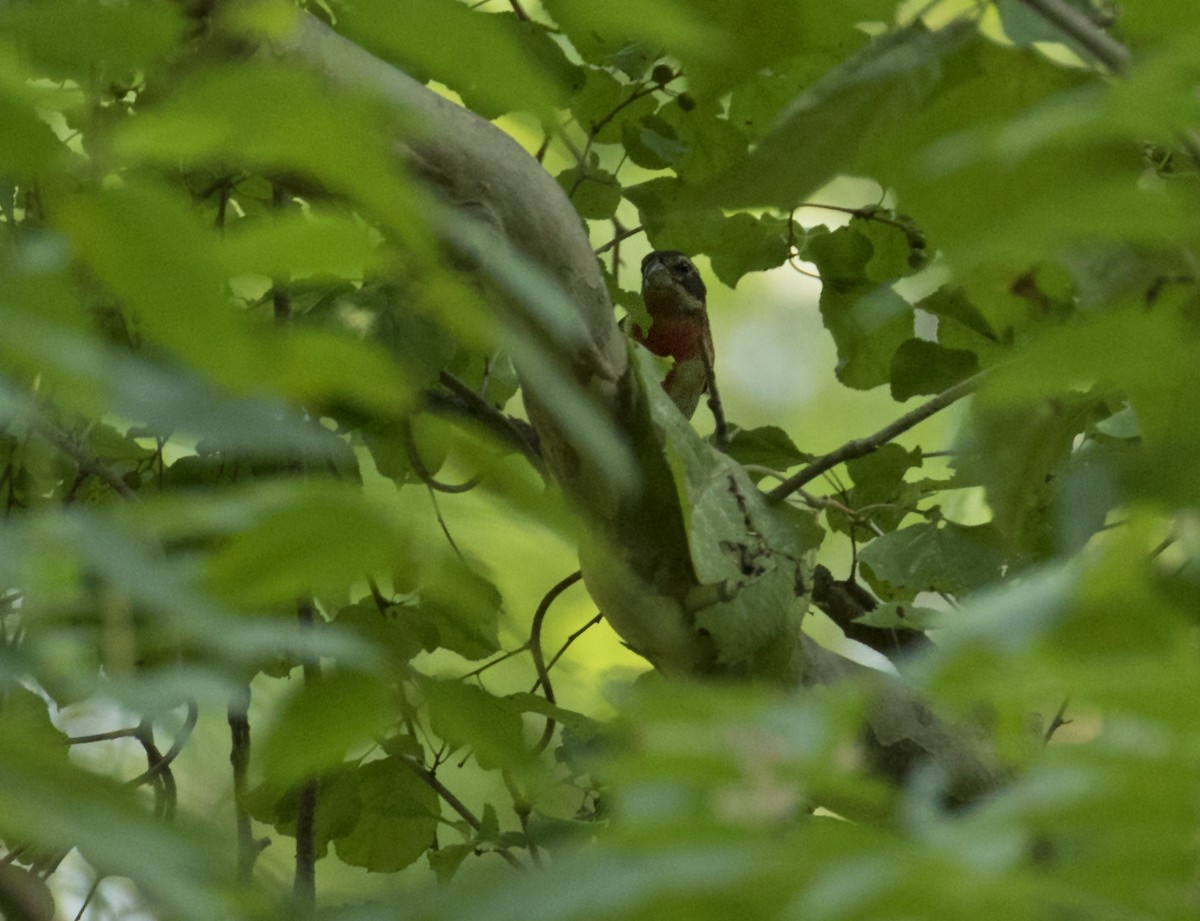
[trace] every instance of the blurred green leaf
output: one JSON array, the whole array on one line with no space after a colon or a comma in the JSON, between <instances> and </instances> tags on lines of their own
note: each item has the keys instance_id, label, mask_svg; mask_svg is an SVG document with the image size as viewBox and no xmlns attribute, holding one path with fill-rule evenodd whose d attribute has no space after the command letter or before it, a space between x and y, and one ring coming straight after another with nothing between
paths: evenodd
<instances>
[{"instance_id":1,"label":"blurred green leaf","mask_svg":"<svg viewBox=\"0 0 1200 921\"><path fill-rule=\"evenodd\" d=\"M276 789L285 790L308 778L317 776L341 763L349 749L370 741L388 725L391 708L382 682L373 675L348 671L339 671L308 678L286 700L264 744L262 755L263 772L266 781Z\"/></svg>"},{"instance_id":2,"label":"blurred green leaf","mask_svg":"<svg viewBox=\"0 0 1200 921\"><path fill-rule=\"evenodd\" d=\"M712 199L728 206L770 205L790 209L852 162L865 150L884 143L889 128L921 110L939 83L941 58L964 45L974 28L968 25L931 32L916 25L883 36L827 73L793 100L747 161L718 179L709 191Z\"/></svg>"},{"instance_id":3,"label":"blurred green leaf","mask_svg":"<svg viewBox=\"0 0 1200 921\"><path fill-rule=\"evenodd\" d=\"M294 279L316 275L357 278L379 267L382 259L375 233L364 224L336 214L307 215L291 212L271 220L238 221L222 239L218 253L227 274L254 273L270 277Z\"/></svg>"},{"instance_id":4,"label":"blurred green leaf","mask_svg":"<svg viewBox=\"0 0 1200 921\"><path fill-rule=\"evenodd\" d=\"M356 0L352 3L336 1L336 28L351 39L424 80L437 79L459 93L470 107L491 119L515 109L545 114L562 105L573 91L580 89L584 78L579 66L572 64L544 27L508 12L492 13L471 10L451 0L402 0L395 2ZM421 22L421 29L411 29L412 22Z\"/></svg>"},{"instance_id":5,"label":"blurred green leaf","mask_svg":"<svg viewBox=\"0 0 1200 921\"><path fill-rule=\"evenodd\" d=\"M297 484L285 503L253 520L214 554L207 567L211 583L221 594L251 605L280 603L351 582L388 568L394 557L394 547L404 540L400 524L368 501L357 489L315 484Z\"/></svg>"},{"instance_id":6,"label":"blurred green leaf","mask_svg":"<svg viewBox=\"0 0 1200 921\"><path fill-rule=\"evenodd\" d=\"M175 47L184 34L187 24L178 8L147 0L133 0L118 5L84 0L39 0L35 3L15 2L0 8L0 31L12 37L32 68L48 77L86 79L100 69L112 80L133 78L134 71L146 69Z\"/></svg>"},{"instance_id":7,"label":"blurred green leaf","mask_svg":"<svg viewBox=\"0 0 1200 921\"><path fill-rule=\"evenodd\" d=\"M222 882L224 860L221 842L215 835L198 829L190 820L169 826L147 814L132 791L67 763L57 751L49 751L33 741L6 731L7 744L0 748L0 803L3 815L0 830L7 844L18 841L45 853L76 847L98 873L124 876L136 880L147 896L169 909L177 918L214 921L240 911L236 900ZM113 834L119 835L124 846L113 848Z\"/></svg>"},{"instance_id":8,"label":"blurred green leaf","mask_svg":"<svg viewBox=\"0 0 1200 921\"><path fill-rule=\"evenodd\" d=\"M120 127L113 140L114 151L124 156L172 167L210 165L227 169L230 164L294 173L329 189L349 196L385 223L389 230L410 243L421 238L411 190L401 177L374 104L351 93L337 91L311 74L281 66L245 65L206 69L176 85L172 92Z\"/></svg>"},{"instance_id":9,"label":"blurred green leaf","mask_svg":"<svg viewBox=\"0 0 1200 921\"><path fill-rule=\"evenodd\" d=\"M60 152L60 145L48 125L38 117L30 102L20 97L19 89L10 96L10 89L0 75L0 122L5 125L5 143L0 151L0 172L11 175L26 176L36 176L52 165Z\"/></svg>"}]
</instances>

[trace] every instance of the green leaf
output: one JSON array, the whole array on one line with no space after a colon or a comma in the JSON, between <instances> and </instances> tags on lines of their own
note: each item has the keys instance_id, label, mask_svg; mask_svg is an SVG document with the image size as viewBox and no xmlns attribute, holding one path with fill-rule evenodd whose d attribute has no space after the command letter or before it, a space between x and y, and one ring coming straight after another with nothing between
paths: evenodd
<instances>
[{"instance_id":1,"label":"green leaf","mask_svg":"<svg viewBox=\"0 0 1200 921\"><path fill-rule=\"evenodd\" d=\"M696 204L695 191L674 178L660 178L624 188L625 195L637 208L651 245L657 249L674 249L688 253L714 252L725 219L720 209L712 206Z\"/></svg>"},{"instance_id":2,"label":"green leaf","mask_svg":"<svg viewBox=\"0 0 1200 921\"><path fill-rule=\"evenodd\" d=\"M621 201L621 186L614 175L602 169L584 169L580 167L572 167L559 174L557 180L571 199L581 217L594 220L604 220L612 217Z\"/></svg>"},{"instance_id":3,"label":"green leaf","mask_svg":"<svg viewBox=\"0 0 1200 921\"><path fill-rule=\"evenodd\" d=\"M871 242L852 228L840 228L830 233L809 235L803 256L818 265L822 278L821 309L822 317L838 348L837 377L845 384L856 389L870 389L888 381L895 350L913 334L913 308L889 287L875 284L866 278L865 269L873 254Z\"/></svg>"},{"instance_id":4,"label":"green leaf","mask_svg":"<svg viewBox=\"0 0 1200 921\"><path fill-rule=\"evenodd\" d=\"M315 856L319 859L327 855L329 842L352 833L358 823L361 812L357 765L346 764L334 770L325 772L317 780L317 792L313 834ZM281 834L295 838L301 787L294 787L280 796L274 784L263 784L249 791L245 799L246 807L255 819L273 826Z\"/></svg>"},{"instance_id":5,"label":"green leaf","mask_svg":"<svg viewBox=\"0 0 1200 921\"><path fill-rule=\"evenodd\" d=\"M895 443L889 443L871 454L846 462L847 472L854 484L841 501L849 508L859 510L877 533L877 529L888 531L894 530L921 500L921 486L905 481L906 472L923 464L920 448L910 451ZM862 523L833 508L828 508L825 513L827 520L835 530L858 538L865 536L866 530Z\"/></svg>"},{"instance_id":6,"label":"green leaf","mask_svg":"<svg viewBox=\"0 0 1200 921\"><path fill-rule=\"evenodd\" d=\"M757 142L767 135L786 106L824 73L836 60L835 55L828 52L816 51L796 56L772 70L758 73L735 88L731 93L729 107L729 119L751 142ZM867 38L863 34L861 40L865 42Z\"/></svg>"},{"instance_id":7,"label":"green leaf","mask_svg":"<svg viewBox=\"0 0 1200 921\"><path fill-rule=\"evenodd\" d=\"M784 471L812 460L814 456L797 448L784 430L776 426L765 426L753 429L739 429L730 440L728 446L728 454L741 464L765 466L778 471Z\"/></svg>"},{"instance_id":8,"label":"green leaf","mask_svg":"<svg viewBox=\"0 0 1200 921\"><path fill-rule=\"evenodd\" d=\"M700 189L709 180L744 159L748 140L738 128L725 117L723 106L714 102L702 102L685 108L677 100L659 109L658 114L676 133L685 151L672 165L680 179Z\"/></svg>"},{"instance_id":9,"label":"green leaf","mask_svg":"<svg viewBox=\"0 0 1200 921\"><path fill-rule=\"evenodd\" d=\"M60 144L45 122L38 118L31 104L32 100L26 100L9 96L9 88L0 81L0 123L5 124L5 143L0 150L0 172L13 176L36 176L54 164L60 152Z\"/></svg>"},{"instance_id":10,"label":"green leaf","mask_svg":"<svg viewBox=\"0 0 1200 921\"><path fill-rule=\"evenodd\" d=\"M437 878L439 884L445 885L451 881L464 860L475 852L476 845L472 843L442 845L435 850L431 848L427 853L428 861Z\"/></svg>"},{"instance_id":11,"label":"green leaf","mask_svg":"<svg viewBox=\"0 0 1200 921\"><path fill-rule=\"evenodd\" d=\"M944 625L946 621L945 613L936 609L915 605L907 602L889 601L855 619L855 623L885 629L899 629L924 630L935 629Z\"/></svg>"},{"instance_id":12,"label":"green leaf","mask_svg":"<svg viewBox=\"0 0 1200 921\"><path fill-rule=\"evenodd\" d=\"M348 628L369 642L377 649L386 650L391 662L406 662L421 651L436 648L438 635L436 629L426 630L423 635L417 630L416 618L407 616L411 611L405 607L392 605L381 611L373 601L363 601L341 608L334 622L341 626Z\"/></svg>"},{"instance_id":13,"label":"green leaf","mask_svg":"<svg viewBox=\"0 0 1200 921\"><path fill-rule=\"evenodd\" d=\"M931 33L918 24L882 36L824 76L793 100L747 161L712 183L711 198L727 206L769 205L789 209L855 161L860 153L883 141L888 129L921 110L938 84L940 59L963 44L974 26L950 27Z\"/></svg>"},{"instance_id":14,"label":"green leaf","mask_svg":"<svg viewBox=\"0 0 1200 921\"><path fill-rule=\"evenodd\" d=\"M759 658L752 674L767 674L778 668L782 673L789 664L790 650L781 647L780 638L798 629L806 603L798 602L795 575L789 568L781 566L770 570L740 589L734 599L706 607L696 613L696 624L712 637L721 662L730 665L744 665ZM781 653L785 660L775 666L772 660Z\"/></svg>"},{"instance_id":15,"label":"green leaf","mask_svg":"<svg viewBox=\"0 0 1200 921\"><path fill-rule=\"evenodd\" d=\"M902 402L914 396L937 394L979 371L979 360L973 352L946 348L923 339L914 338L902 343L893 356L891 372L891 390L893 399Z\"/></svg>"},{"instance_id":16,"label":"green leaf","mask_svg":"<svg viewBox=\"0 0 1200 921\"><path fill-rule=\"evenodd\" d=\"M528 761L530 753L524 742L521 717L509 704L479 688L459 681L441 681L430 679L423 686L429 708L432 730L454 748L469 748L482 769L488 770L515 767Z\"/></svg>"},{"instance_id":17,"label":"green leaf","mask_svg":"<svg viewBox=\"0 0 1200 921\"><path fill-rule=\"evenodd\" d=\"M713 246L711 261L714 272L723 283L732 288L736 286L741 277L749 272L769 270L783 264L787 260L790 249L789 229L791 220L770 215L756 217L746 214L735 214L721 223L716 241Z\"/></svg>"},{"instance_id":18,"label":"green leaf","mask_svg":"<svg viewBox=\"0 0 1200 921\"><path fill-rule=\"evenodd\" d=\"M113 79L131 79L135 70L145 70L174 47L184 36L188 25L179 8L146 0L115 4L100 3L83 0L40 0L36 3L12 3L0 8L0 31L20 40L21 49L38 76L85 78L103 70Z\"/></svg>"},{"instance_id":19,"label":"green leaf","mask_svg":"<svg viewBox=\"0 0 1200 921\"><path fill-rule=\"evenodd\" d=\"M285 702L275 723L266 739L263 750L263 770L267 781L278 789L286 789L340 764L350 748L367 742L384 729L391 719L391 709L381 681L372 675L347 671L337 671L306 679Z\"/></svg>"},{"instance_id":20,"label":"green leaf","mask_svg":"<svg viewBox=\"0 0 1200 921\"><path fill-rule=\"evenodd\" d=\"M522 22L511 12L493 13L471 10L451 0L400 0L396 2L357 0L353 3L336 1L336 28L350 39L424 80L436 79L461 94L466 104L490 119L516 109L546 114L559 107L582 82L583 76L541 26L533 22ZM423 24L420 29L409 28L414 21Z\"/></svg>"},{"instance_id":21,"label":"green leaf","mask_svg":"<svg viewBox=\"0 0 1200 921\"><path fill-rule=\"evenodd\" d=\"M345 863L375 872L396 872L416 861L433 843L440 818L440 807L437 795L401 758L390 757L364 764L357 772L361 810L358 822L351 833L335 840L336 853Z\"/></svg>"},{"instance_id":22,"label":"green leaf","mask_svg":"<svg viewBox=\"0 0 1200 921\"><path fill-rule=\"evenodd\" d=\"M956 594L990 583L1000 576L1004 558L1000 536L992 524L968 527L948 522L914 524L877 538L860 551L859 558L875 586L887 596L912 597L920 591L939 591Z\"/></svg>"},{"instance_id":23,"label":"green leaf","mask_svg":"<svg viewBox=\"0 0 1200 921\"><path fill-rule=\"evenodd\" d=\"M994 343L1000 341L997 333L983 314L969 299L963 289L943 286L916 303L917 307L941 319L952 320ZM942 329L939 323L939 340Z\"/></svg>"},{"instance_id":24,"label":"green leaf","mask_svg":"<svg viewBox=\"0 0 1200 921\"><path fill-rule=\"evenodd\" d=\"M978 408L972 417L962 455L956 458L955 466L965 476L984 485L997 529L1008 539L1033 550L1039 542L1020 536L1028 523L1037 528L1039 517L1059 487L1051 481L1067 461L1076 437L1085 429L1090 400L1077 401L1046 401L1024 408L996 409Z\"/></svg>"},{"instance_id":25,"label":"green leaf","mask_svg":"<svg viewBox=\"0 0 1200 921\"><path fill-rule=\"evenodd\" d=\"M408 615L422 637L427 629L436 631L439 645L472 660L480 659L499 651L498 627L501 610L501 596L497 589L486 579L469 568L456 557L445 556L423 573L420 581L421 601L418 607Z\"/></svg>"},{"instance_id":26,"label":"green leaf","mask_svg":"<svg viewBox=\"0 0 1200 921\"><path fill-rule=\"evenodd\" d=\"M868 239L872 247L872 257L865 267L865 274L868 279L878 282L890 282L909 275L924 265L924 253L913 248L914 234L892 223L874 219L855 217L851 219L848 225Z\"/></svg>"},{"instance_id":27,"label":"green leaf","mask_svg":"<svg viewBox=\"0 0 1200 921\"><path fill-rule=\"evenodd\" d=\"M215 589L250 606L290 601L299 596L341 587L389 567L395 556L394 547L405 540L397 521L363 498L357 489L315 484L296 485L287 500L277 508L267 510L214 554L207 569Z\"/></svg>"},{"instance_id":28,"label":"green leaf","mask_svg":"<svg viewBox=\"0 0 1200 921\"><path fill-rule=\"evenodd\" d=\"M621 139L631 161L642 168L657 170L666 168L680 159L688 150L687 144L681 141L675 128L658 114L652 114L633 120L622 120L621 125Z\"/></svg>"},{"instance_id":29,"label":"green leaf","mask_svg":"<svg viewBox=\"0 0 1200 921\"><path fill-rule=\"evenodd\" d=\"M52 854L75 847L98 873L132 878L143 894L176 917L190 921L216 921L237 915L239 900L217 881L224 871L226 851L223 843L181 816L171 827L149 814L132 790L67 762L58 746L51 750L17 732L0 718L0 727L7 741L0 749L0 832L6 841L19 841L33 853ZM112 847L113 833L125 840L121 848Z\"/></svg>"},{"instance_id":30,"label":"green leaf","mask_svg":"<svg viewBox=\"0 0 1200 921\"><path fill-rule=\"evenodd\" d=\"M382 260L376 234L362 223L340 215L287 212L271 219L243 220L235 222L220 242L219 256L228 274L255 273L269 277L293 279L314 276L331 276L357 278L378 268Z\"/></svg>"},{"instance_id":31,"label":"green leaf","mask_svg":"<svg viewBox=\"0 0 1200 921\"><path fill-rule=\"evenodd\" d=\"M996 9L1000 17L1004 32L1011 41L1017 46L1032 45L1041 42L1053 42L1067 45L1084 60L1089 60L1091 56L1079 43L1074 40L1069 32L1057 26L1037 10L1018 0L997 0ZM1085 0L1068 0L1068 6L1074 7L1079 15L1088 16L1092 8Z\"/></svg>"},{"instance_id":32,"label":"green leaf","mask_svg":"<svg viewBox=\"0 0 1200 921\"><path fill-rule=\"evenodd\" d=\"M656 58L654 49L667 46L674 50L718 47L719 34L700 18L690 15L687 10L671 0L649 0L634 7L614 0L602 0L582 6L567 0L547 0L545 10L555 21L586 62L623 69L633 80L639 78Z\"/></svg>"},{"instance_id":33,"label":"green leaf","mask_svg":"<svg viewBox=\"0 0 1200 921\"><path fill-rule=\"evenodd\" d=\"M211 67L177 83L169 94L120 126L113 139L114 151L124 156L177 168L209 165L227 170L232 165L295 173L333 191L348 195L369 213L379 218L402 240L416 240L424 223L416 218L412 193L396 168L394 153L379 126L379 112L369 100L336 88L299 68L244 63L224 68Z\"/></svg>"}]
</instances>

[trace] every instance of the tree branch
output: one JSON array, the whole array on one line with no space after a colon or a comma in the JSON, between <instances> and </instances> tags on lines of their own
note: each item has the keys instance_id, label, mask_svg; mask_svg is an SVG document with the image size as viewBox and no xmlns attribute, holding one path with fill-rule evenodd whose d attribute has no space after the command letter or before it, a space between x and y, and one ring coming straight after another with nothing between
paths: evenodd
<instances>
[{"instance_id":1,"label":"tree branch","mask_svg":"<svg viewBox=\"0 0 1200 921\"><path fill-rule=\"evenodd\" d=\"M812 480L841 463L868 455L936 413L977 389L986 372L981 372L949 388L869 437L853 440L814 461L797 473L769 491L767 495L774 500L780 500L792 494Z\"/></svg>"},{"instance_id":2,"label":"tree branch","mask_svg":"<svg viewBox=\"0 0 1200 921\"><path fill-rule=\"evenodd\" d=\"M1081 11L1061 0L1020 0L1027 6L1089 52L1114 73L1121 73L1127 68L1130 58L1128 49L1101 29Z\"/></svg>"},{"instance_id":3,"label":"tree branch","mask_svg":"<svg viewBox=\"0 0 1200 921\"><path fill-rule=\"evenodd\" d=\"M402 126L425 122L397 143L397 152L446 205L487 226L561 288L586 339L561 347L564 366L637 459L639 480L612 478L594 449L599 442L553 409L562 406L561 378L540 377L518 360L525 403L547 470L581 515L580 567L591 596L622 639L668 675L721 674L722 667L711 639L696 628L694 599L713 587L698 584L682 504L638 375L630 372L627 342L617 328L600 266L578 215L562 188L529 153L492 123L438 95L341 36L311 15L301 15L292 35L272 40L276 54L308 62L336 84L369 90L409 117L396 120ZM972 739L943 728L916 699L892 688L882 691L870 724L883 745L906 740L938 760L961 791L993 789L998 776L974 750ZM788 670L788 680L828 683L856 674L875 681L879 677L820 647L798 631L792 655L802 667ZM830 466L851 456L862 456L970 390L974 382L964 382L886 431L828 461ZM474 240L463 246L480 266L486 265L486 243ZM472 405L460 390L447 388L460 406ZM807 480L779 486L779 499ZM518 318L536 333L532 315ZM497 419L491 409L482 418Z\"/></svg>"},{"instance_id":4,"label":"tree branch","mask_svg":"<svg viewBox=\"0 0 1200 921\"><path fill-rule=\"evenodd\" d=\"M545 474L545 466L540 452L537 433L527 422L506 415L490 404L481 396L452 374L443 371L439 379L448 392L434 390L426 391L423 396L425 409L433 413L469 420L481 426L500 442L525 456L541 474Z\"/></svg>"},{"instance_id":5,"label":"tree branch","mask_svg":"<svg viewBox=\"0 0 1200 921\"><path fill-rule=\"evenodd\" d=\"M69 457L75 462L80 473L92 475L97 477L127 501L137 501L137 495L114 471L82 448L48 421L34 418L30 423L33 430L58 450Z\"/></svg>"}]
</instances>

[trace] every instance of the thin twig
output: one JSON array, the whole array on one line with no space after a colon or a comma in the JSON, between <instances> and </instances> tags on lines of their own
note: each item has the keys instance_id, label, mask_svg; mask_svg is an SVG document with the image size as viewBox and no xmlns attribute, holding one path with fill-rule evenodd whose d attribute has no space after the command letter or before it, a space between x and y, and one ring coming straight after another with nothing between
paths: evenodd
<instances>
[{"instance_id":1,"label":"thin twig","mask_svg":"<svg viewBox=\"0 0 1200 921\"><path fill-rule=\"evenodd\" d=\"M544 474L545 470L538 444L536 433L528 423L507 416L488 402L453 374L443 371L438 379L449 393L434 390L426 391L424 395L425 408L432 412L451 415L472 420L486 429L500 441L521 453L530 461L538 472Z\"/></svg>"},{"instance_id":2,"label":"thin twig","mask_svg":"<svg viewBox=\"0 0 1200 921\"><path fill-rule=\"evenodd\" d=\"M194 700L187 700L187 716L170 749L155 762L151 764L145 772L129 781L129 785L137 786L147 782L166 771L179 754L190 737L196 725L198 714L198 708Z\"/></svg>"},{"instance_id":3,"label":"thin twig","mask_svg":"<svg viewBox=\"0 0 1200 921\"><path fill-rule=\"evenodd\" d=\"M1130 54L1127 48L1098 27L1087 15L1062 0L1020 0L1027 6L1093 55L1114 73L1122 73L1129 64Z\"/></svg>"},{"instance_id":4,"label":"thin twig","mask_svg":"<svg viewBox=\"0 0 1200 921\"><path fill-rule=\"evenodd\" d=\"M154 741L152 721L147 717L139 724L138 733L135 737L144 750L150 770L129 782L133 787L147 780L153 782L155 793L155 815L168 820L173 819L177 797L177 789L170 763L158 749Z\"/></svg>"},{"instance_id":5,"label":"thin twig","mask_svg":"<svg viewBox=\"0 0 1200 921\"><path fill-rule=\"evenodd\" d=\"M441 529L449 544L457 556L466 564L467 560L465 556L454 539L441 512L436 492L432 489L429 489L428 493L435 512L435 517Z\"/></svg>"},{"instance_id":6,"label":"thin twig","mask_svg":"<svg viewBox=\"0 0 1200 921\"><path fill-rule=\"evenodd\" d=\"M44 420L36 419L31 422L31 429L58 450L69 457L75 462L80 473L86 473L97 477L128 501L136 501L137 497L133 490L110 468L90 454L51 424Z\"/></svg>"},{"instance_id":7,"label":"thin twig","mask_svg":"<svg viewBox=\"0 0 1200 921\"><path fill-rule=\"evenodd\" d=\"M611 240L594 250L595 255L602 255L610 250L626 239L644 231L644 225L637 225L636 227L625 229L616 234Z\"/></svg>"},{"instance_id":8,"label":"thin twig","mask_svg":"<svg viewBox=\"0 0 1200 921\"><path fill-rule=\"evenodd\" d=\"M446 484L436 480L434 476L428 469L421 458L409 424L405 423L402 427L406 453L411 468L421 481L432 490L450 494L458 494L467 492L474 488L482 481L484 474L476 474L461 484Z\"/></svg>"},{"instance_id":9,"label":"thin twig","mask_svg":"<svg viewBox=\"0 0 1200 921\"><path fill-rule=\"evenodd\" d=\"M1065 713L1068 706L1070 698L1069 697L1064 700L1044 735L1044 743L1048 744L1057 730L1063 726L1072 722L1072 720L1065 719Z\"/></svg>"},{"instance_id":10,"label":"thin twig","mask_svg":"<svg viewBox=\"0 0 1200 921\"><path fill-rule=\"evenodd\" d=\"M458 680L463 680L477 676L497 665L505 661L521 654L529 649L529 644L527 643L515 649L501 654L495 658L472 670L460 676Z\"/></svg>"},{"instance_id":11,"label":"thin twig","mask_svg":"<svg viewBox=\"0 0 1200 921\"><path fill-rule=\"evenodd\" d=\"M881 208L877 206L863 206L855 207L813 202L802 202L793 209L793 213L800 208L808 208L833 211L849 214L860 219L873 221L897 228L907 233L911 228L903 221L880 214Z\"/></svg>"},{"instance_id":12,"label":"thin twig","mask_svg":"<svg viewBox=\"0 0 1200 921\"><path fill-rule=\"evenodd\" d=\"M304 915L311 915L315 906L315 817L317 805L318 786L316 777L310 777L303 782L299 792L296 817L296 851L293 893L297 906ZM312 631L317 617L315 606L310 598L300 598L297 604L297 616L302 629ZM321 670L319 661L310 654L303 662L303 674L306 687L310 687L320 680Z\"/></svg>"},{"instance_id":13,"label":"thin twig","mask_svg":"<svg viewBox=\"0 0 1200 921\"><path fill-rule=\"evenodd\" d=\"M555 697L541 644L541 632L545 617L552 603L566 590L582 578L582 572L577 570L563 579L549 590L540 603L533 618L529 646L539 681L546 699L551 704L555 704ZM545 729L541 738L535 747L538 752L543 751L548 745L553 734L556 723L552 716L547 716Z\"/></svg>"},{"instance_id":14,"label":"thin twig","mask_svg":"<svg viewBox=\"0 0 1200 921\"><path fill-rule=\"evenodd\" d=\"M603 614L597 613L594 617L573 633L565 640L563 644L555 654L547 663L547 672L554 667L557 662L565 653L570 646L590 628L599 624L603 619ZM541 683L540 678L533 690L536 692Z\"/></svg>"},{"instance_id":15,"label":"thin twig","mask_svg":"<svg viewBox=\"0 0 1200 921\"><path fill-rule=\"evenodd\" d=\"M236 877L239 883L248 883L252 880L254 865L259 854L270 842L269 838L254 840L250 813L246 801L251 741L250 725L248 719L250 696L250 687L246 684L229 703L227 713L231 737L230 760L232 767L237 843L237 865Z\"/></svg>"},{"instance_id":16,"label":"thin twig","mask_svg":"<svg viewBox=\"0 0 1200 921\"><path fill-rule=\"evenodd\" d=\"M95 895L101 882L105 878L102 876L97 876L88 891L73 921L80 921Z\"/></svg>"},{"instance_id":17,"label":"thin twig","mask_svg":"<svg viewBox=\"0 0 1200 921\"><path fill-rule=\"evenodd\" d=\"M67 741L69 745L83 744L87 744L104 741L108 741L125 738L136 738L140 729L137 726L128 728L82 736L78 736L70 737Z\"/></svg>"},{"instance_id":18,"label":"thin twig","mask_svg":"<svg viewBox=\"0 0 1200 921\"><path fill-rule=\"evenodd\" d=\"M985 371L968 378L949 388L869 437L848 442L834 451L819 458L768 492L768 497L775 500L783 499L823 473L843 462L865 456L872 453L898 436L948 406L977 389L987 372Z\"/></svg>"},{"instance_id":19,"label":"thin twig","mask_svg":"<svg viewBox=\"0 0 1200 921\"><path fill-rule=\"evenodd\" d=\"M400 758L418 777L428 785L473 829L477 832L482 829L482 823L466 805L454 794L442 782L434 773L411 758L404 757ZM525 867L506 848L497 848L496 852L515 869L524 871Z\"/></svg>"}]
</instances>

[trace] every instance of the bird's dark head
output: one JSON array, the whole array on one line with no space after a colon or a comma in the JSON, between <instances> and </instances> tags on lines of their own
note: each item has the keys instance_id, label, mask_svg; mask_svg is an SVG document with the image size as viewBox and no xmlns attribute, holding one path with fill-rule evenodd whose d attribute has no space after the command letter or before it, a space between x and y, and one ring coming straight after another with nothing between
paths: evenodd
<instances>
[{"instance_id":1,"label":"bird's dark head","mask_svg":"<svg viewBox=\"0 0 1200 921\"><path fill-rule=\"evenodd\" d=\"M684 253L672 250L657 250L648 254L642 261L642 290L645 306L652 316L704 312L706 305L706 288L694 264Z\"/></svg>"}]
</instances>

